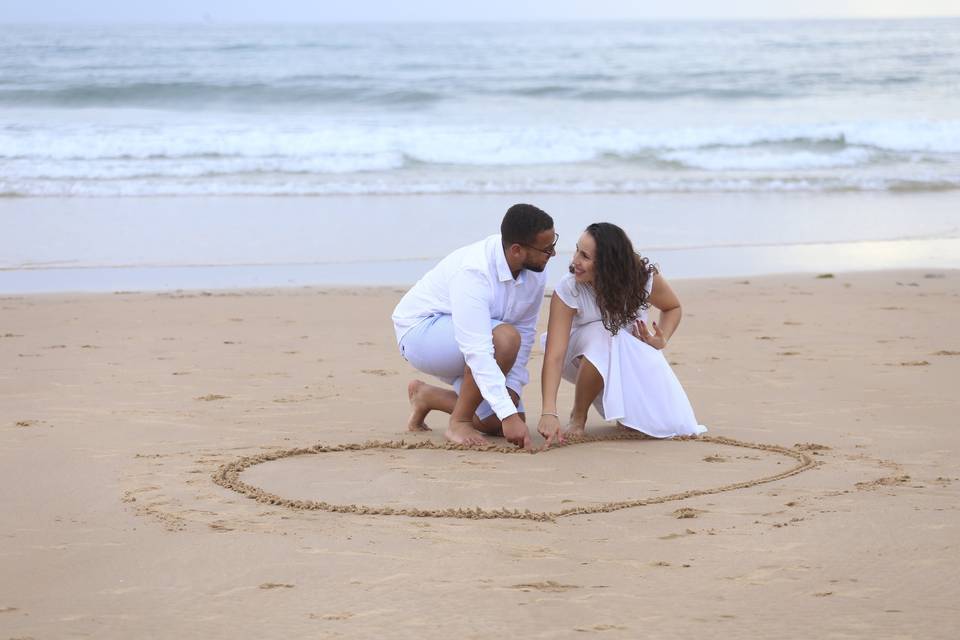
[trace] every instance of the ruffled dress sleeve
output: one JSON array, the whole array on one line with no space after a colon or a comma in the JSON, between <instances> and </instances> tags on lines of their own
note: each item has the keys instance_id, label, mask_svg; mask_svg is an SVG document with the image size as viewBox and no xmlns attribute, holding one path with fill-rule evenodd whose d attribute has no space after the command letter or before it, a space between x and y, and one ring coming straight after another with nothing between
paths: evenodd
<instances>
[{"instance_id":1,"label":"ruffled dress sleeve","mask_svg":"<svg viewBox=\"0 0 960 640\"><path fill-rule=\"evenodd\" d=\"M575 279L572 274L568 274L560 280L555 289L555 292L562 301L569 307L573 309L580 309L579 299L580 293Z\"/></svg>"}]
</instances>

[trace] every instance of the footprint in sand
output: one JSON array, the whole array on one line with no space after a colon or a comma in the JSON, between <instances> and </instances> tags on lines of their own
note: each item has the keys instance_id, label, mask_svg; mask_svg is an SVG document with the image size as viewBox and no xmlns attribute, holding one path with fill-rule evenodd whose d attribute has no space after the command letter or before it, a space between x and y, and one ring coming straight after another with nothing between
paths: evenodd
<instances>
[{"instance_id":1,"label":"footprint in sand","mask_svg":"<svg viewBox=\"0 0 960 640\"><path fill-rule=\"evenodd\" d=\"M794 443L794 448L801 451L819 451L830 450L831 447L824 445L816 443Z\"/></svg>"},{"instance_id":2,"label":"footprint in sand","mask_svg":"<svg viewBox=\"0 0 960 640\"><path fill-rule=\"evenodd\" d=\"M695 535L696 531L688 528L682 533L673 533L663 536L658 537L661 540L669 540L686 537L690 535Z\"/></svg>"},{"instance_id":3,"label":"footprint in sand","mask_svg":"<svg viewBox=\"0 0 960 640\"><path fill-rule=\"evenodd\" d=\"M379 369L364 369L360 372L369 375L384 376L388 376L397 375L399 372L393 370Z\"/></svg>"},{"instance_id":4,"label":"footprint in sand","mask_svg":"<svg viewBox=\"0 0 960 640\"><path fill-rule=\"evenodd\" d=\"M209 394L195 398L196 400L203 401L216 401L226 399L228 399L228 396L221 395L217 394Z\"/></svg>"},{"instance_id":5,"label":"footprint in sand","mask_svg":"<svg viewBox=\"0 0 960 640\"><path fill-rule=\"evenodd\" d=\"M267 582L260 585L259 584L259 588L265 590L282 588L286 589L290 589L295 587L295 585L286 583L281 583Z\"/></svg>"},{"instance_id":6,"label":"footprint in sand","mask_svg":"<svg viewBox=\"0 0 960 640\"><path fill-rule=\"evenodd\" d=\"M578 585L573 585L563 584L550 580L541 582L525 583L513 585L509 588L517 589L528 592L533 590L547 592L562 592L582 588Z\"/></svg>"},{"instance_id":7,"label":"footprint in sand","mask_svg":"<svg viewBox=\"0 0 960 640\"><path fill-rule=\"evenodd\" d=\"M909 475L900 475L896 476L883 477L872 481L855 483L855 487L859 490L870 490L885 486L897 486L905 484L911 479Z\"/></svg>"},{"instance_id":8,"label":"footprint in sand","mask_svg":"<svg viewBox=\"0 0 960 640\"><path fill-rule=\"evenodd\" d=\"M339 612L341 613L317 614L309 614L310 619L335 620L346 620L351 618L355 615L351 612Z\"/></svg>"}]
</instances>

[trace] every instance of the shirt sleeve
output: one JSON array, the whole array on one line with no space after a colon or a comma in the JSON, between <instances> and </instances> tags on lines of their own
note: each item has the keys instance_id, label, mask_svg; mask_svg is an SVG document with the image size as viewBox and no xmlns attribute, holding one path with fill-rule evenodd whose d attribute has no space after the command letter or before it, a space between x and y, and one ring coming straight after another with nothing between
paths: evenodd
<instances>
[{"instance_id":1,"label":"shirt sleeve","mask_svg":"<svg viewBox=\"0 0 960 640\"><path fill-rule=\"evenodd\" d=\"M555 289L555 292L564 303L569 307L573 309L578 309L578 295L576 282L572 275L568 275L560 280Z\"/></svg>"},{"instance_id":2,"label":"shirt sleeve","mask_svg":"<svg viewBox=\"0 0 960 640\"><path fill-rule=\"evenodd\" d=\"M518 412L507 391L505 377L496 362L491 328L490 309L491 286L484 274L471 270L462 270L452 277L449 284L452 319L456 341L484 399L490 404L497 416L502 420Z\"/></svg>"},{"instance_id":3,"label":"shirt sleeve","mask_svg":"<svg viewBox=\"0 0 960 640\"><path fill-rule=\"evenodd\" d=\"M542 304L545 283L540 286L534 300L520 318L515 326L521 338L521 344L517 357L513 366L506 376L506 386L515 391L518 395L522 394L523 387L529 382L529 373L527 366L534 341L536 337L536 326Z\"/></svg>"}]
</instances>

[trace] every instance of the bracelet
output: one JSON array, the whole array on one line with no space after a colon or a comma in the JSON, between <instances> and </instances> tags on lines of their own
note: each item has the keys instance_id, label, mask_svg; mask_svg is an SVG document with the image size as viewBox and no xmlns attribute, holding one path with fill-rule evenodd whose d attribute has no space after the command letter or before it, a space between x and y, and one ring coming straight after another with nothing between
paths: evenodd
<instances>
[{"instance_id":1,"label":"bracelet","mask_svg":"<svg viewBox=\"0 0 960 640\"><path fill-rule=\"evenodd\" d=\"M541 416L543 416L547 415L557 417L559 420L559 416L557 413L547 412L541 412Z\"/></svg>"}]
</instances>

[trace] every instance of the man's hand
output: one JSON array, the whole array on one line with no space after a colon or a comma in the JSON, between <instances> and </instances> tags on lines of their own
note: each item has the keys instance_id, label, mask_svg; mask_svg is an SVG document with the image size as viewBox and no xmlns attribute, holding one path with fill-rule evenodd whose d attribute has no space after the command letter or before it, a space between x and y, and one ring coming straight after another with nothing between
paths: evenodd
<instances>
[{"instance_id":1,"label":"man's hand","mask_svg":"<svg viewBox=\"0 0 960 640\"><path fill-rule=\"evenodd\" d=\"M538 433L545 438L543 449L547 449L553 442L563 443L563 435L559 419L553 415L542 415L538 425Z\"/></svg>"},{"instance_id":2,"label":"man's hand","mask_svg":"<svg viewBox=\"0 0 960 640\"><path fill-rule=\"evenodd\" d=\"M514 414L504 419L501 424L503 433L508 442L525 449L529 449L531 445L529 430L525 422L520 418L518 414Z\"/></svg>"},{"instance_id":3,"label":"man's hand","mask_svg":"<svg viewBox=\"0 0 960 640\"><path fill-rule=\"evenodd\" d=\"M654 332L651 334L648 330L645 323L641 320L637 320L636 324L635 335L643 342L656 349L661 350L666 347L667 341L661 329L655 321L653 325Z\"/></svg>"}]
</instances>

